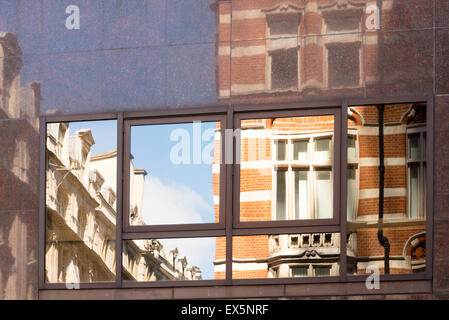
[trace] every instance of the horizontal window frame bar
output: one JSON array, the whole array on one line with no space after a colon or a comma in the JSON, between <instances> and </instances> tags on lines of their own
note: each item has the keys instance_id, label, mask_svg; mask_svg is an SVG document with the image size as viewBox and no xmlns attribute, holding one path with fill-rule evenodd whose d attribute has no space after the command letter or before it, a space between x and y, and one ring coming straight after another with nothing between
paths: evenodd
<instances>
[{"instance_id":1,"label":"horizontal window frame bar","mask_svg":"<svg viewBox=\"0 0 449 320\"><path fill-rule=\"evenodd\" d=\"M106 282L88 282L90 283L84 282L76 283L76 289L74 283L53 283L45 282L43 289L47 290L51 290L55 289L59 290L64 289L62 290L94 289L108 289L117 288L116 282L117 281L114 280ZM72 288L68 288L69 284Z\"/></svg>"},{"instance_id":2,"label":"horizontal window frame bar","mask_svg":"<svg viewBox=\"0 0 449 320\"><path fill-rule=\"evenodd\" d=\"M186 287L211 286L222 286L226 285L226 280L210 280L172 280L150 281L135 281L123 280L122 284L122 288L163 288Z\"/></svg>"},{"instance_id":3,"label":"horizontal window frame bar","mask_svg":"<svg viewBox=\"0 0 449 320\"><path fill-rule=\"evenodd\" d=\"M334 219L308 219L300 220L298 219L294 220L272 221L241 221L236 225L234 227L235 230L255 229L278 228L292 228L314 230L327 227L339 226L339 222Z\"/></svg>"},{"instance_id":4,"label":"horizontal window frame bar","mask_svg":"<svg viewBox=\"0 0 449 320\"><path fill-rule=\"evenodd\" d=\"M419 272L421 273L399 274L379 274L379 278L380 282L385 281L394 281L399 280L403 281L418 280L432 280L432 277L426 272ZM371 274L354 275L348 274L346 276L346 281L349 282L364 282Z\"/></svg>"},{"instance_id":5,"label":"horizontal window frame bar","mask_svg":"<svg viewBox=\"0 0 449 320\"><path fill-rule=\"evenodd\" d=\"M162 299L191 299L195 297L199 299L224 299L271 298L294 297L314 297L337 296L356 296L365 295L367 296L393 294L409 294L432 293L432 282L420 280L415 282L405 282L403 281L387 282L377 290L371 290L367 289L364 283L353 282L341 283L289 284L238 285L210 286L205 286L182 288L183 287L163 288L136 288L108 289L64 290L40 290L39 299L43 300L60 299L68 299L73 300L84 299L124 299ZM157 290L162 290L160 294L156 294Z\"/></svg>"},{"instance_id":6,"label":"horizontal window frame bar","mask_svg":"<svg viewBox=\"0 0 449 320\"><path fill-rule=\"evenodd\" d=\"M205 107L183 108L173 108L159 109L143 111L124 111L124 120L132 120L146 118L176 118L185 116L188 117L193 115L197 115L199 116L203 115L207 116L212 115L226 115L229 108L229 103L223 103L225 104L207 106Z\"/></svg>"},{"instance_id":7,"label":"horizontal window frame bar","mask_svg":"<svg viewBox=\"0 0 449 320\"><path fill-rule=\"evenodd\" d=\"M50 115L40 116L40 120L41 119L47 124L51 123L70 122L84 122L91 121L114 120L118 120L120 116L121 112L111 112L109 113L98 113L76 114Z\"/></svg>"},{"instance_id":8,"label":"horizontal window frame bar","mask_svg":"<svg viewBox=\"0 0 449 320\"><path fill-rule=\"evenodd\" d=\"M295 226L287 227L281 227L247 228L234 228L233 231L232 236L243 236L266 235L271 235L294 234L299 234L322 233L340 233L340 227L337 225L323 225L321 226L303 226L299 227Z\"/></svg>"},{"instance_id":9,"label":"horizontal window frame bar","mask_svg":"<svg viewBox=\"0 0 449 320\"><path fill-rule=\"evenodd\" d=\"M221 237L225 237L225 233L224 229L220 229L212 230L193 230L171 231L164 231L134 232L122 232L122 240L135 240L158 239L165 239L188 238L204 238Z\"/></svg>"},{"instance_id":10,"label":"horizontal window frame bar","mask_svg":"<svg viewBox=\"0 0 449 320\"><path fill-rule=\"evenodd\" d=\"M224 230L224 222L217 223L206 223L184 224L171 224L155 225L127 225L123 226L123 233L139 233L144 234L142 233L159 232L167 232L190 231L196 231L219 230Z\"/></svg>"}]
</instances>

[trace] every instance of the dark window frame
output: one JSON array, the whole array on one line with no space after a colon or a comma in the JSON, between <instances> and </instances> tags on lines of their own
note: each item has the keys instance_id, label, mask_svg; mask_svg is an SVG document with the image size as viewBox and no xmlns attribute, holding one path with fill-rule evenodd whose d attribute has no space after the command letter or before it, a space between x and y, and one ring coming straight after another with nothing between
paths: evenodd
<instances>
[{"instance_id":1,"label":"dark window frame","mask_svg":"<svg viewBox=\"0 0 449 320\"><path fill-rule=\"evenodd\" d=\"M347 149L347 125L346 116L349 106L422 102L427 104L427 139L426 152L427 170L426 215L426 234L430 235L426 242L426 272L411 274L380 275L380 280L389 283L383 294L396 292L396 284L400 287L401 281L418 280L432 280L433 240L433 198L434 146L434 116L433 95L406 96L405 97L348 99L329 101L301 101L290 103L276 103L255 105L241 104L185 109L169 109L149 111L69 115L40 116L39 211L38 284L39 291L51 293L51 289L63 289L68 292L64 283L45 283L45 270L46 166L46 123L60 122L104 120L117 120L117 177L116 280L111 282L80 283L80 289L156 288L198 287L196 293L201 296L202 289L210 291L210 286L283 285L299 286L325 284L340 294L348 294L347 290L340 291L339 287L352 288L357 291L369 275L347 275L346 238L346 220L346 203L347 193L345 176L347 176L347 152L340 152ZM278 115L283 114L307 115L307 112L327 112L330 108L340 115L339 121L335 118L334 127L336 135L340 137L340 144L334 143L334 158L337 151L339 158L334 160L334 171L338 173L339 180L335 180L334 190L340 180L339 206L333 208L339 212L337 224L324 225L272 224L264 222L260 225L235 225L235 199L233 195L235 191L235 165L225 164L220 179L224 178L225 184L220 186L220 194L224 190L225 203L228 204L220 215L219 227L215 229L205 228L183 228L176 230L167 230L155 231L151 226L147 230L125 229L124 218L129 214L124 208L124 163L125 121L154 118L166 122L171 120L184 118L190 121L195 118L210 117L225 119L223 128L234 129L234 121L242 114L264 115L269 113ZM329 277L258 279L232 279L232 236L267 235L293 233L309 233L311 232L340 232L340 275ZM226 237L226 278L222 280L136 282L122 281L121 273L122 265L122 240L133 239L156 238L208 237ZM425 281L419 287L427 287ZM227 158L223 152L222 159ZM367 293L380 293L376 291Z\"/></svg>"},{"instance_id":2,"label":"dark window frame","mask_svg":"<svg viewBox=\"0 0 449 320\"><path fill-rule=\"evenodd\" d=\"M337 183L333 183L333 219L327 219L294 220L276 221L271 221L249 222L240 221L240 214L239 210L240 204L240 165L234 162L234 179L233 202L234 214L233 216L234 228L239 229L249 228L292 227L333 226L338 226L339 224L340 191ZM337 107L333 108L309 109L263 112L243 113L235 114L235 129L241 129L241 120L257 119L291 117L299 117L332 115L334 118L334 146L341 146L340 131L341 108ZM340 148L333 147L333 162L332 169L333 181L340 181L340 172L336 168L340 168ZM235 149L236 143L234 143L234 158L239 151Z\"/></svg>"},{"instance_id":3,"label":"dark window frame","mask_svg":"<svg viewBox=\"0 0 449 320\"><path fill-rule=\"evenodd\" d=\"M137 119L126 119L124 122L124 150L123 163L124 169L123 192L123 208L129 208L129 181L130 177L129 172L131 127L136 126L189 123L196 121L206 122L209 121L215 121L220 122L220 131L223 138L226 127L226 115L200 115L202 116L178 117L160 117ZM225 217L224 213L226 204L225 199L226 191L225 187L226 183L226 167L223 161L220 165L219 222L217 223L178 224L164 225L148 225L140 226L130 225L129 220L129 215L128 210L124 211L123 220L123 230L125 233L136 232L143 232L150 233L155 232L159 234L164 233L164 235L171 236L171 232L182 231L193 231L200 230L204 231L213 230L223 230L225 226ZM225 144L221 142L221 156L223 160L225 150Z\"/></svg>"}]
</instances>

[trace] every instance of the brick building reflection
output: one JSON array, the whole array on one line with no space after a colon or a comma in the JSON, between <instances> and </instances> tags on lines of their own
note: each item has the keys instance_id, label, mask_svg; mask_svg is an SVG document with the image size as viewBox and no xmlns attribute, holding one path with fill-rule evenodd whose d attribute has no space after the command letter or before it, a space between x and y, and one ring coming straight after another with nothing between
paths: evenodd
<instances>
[{"instance_id":1,"label":"brick building reflection","mask_svg":"<svg viewBox=\"0 0 449 320\"><path fill-rule=\"evenodd\" d=\"M406 35L384 32L395 29L406 28L413 22L408 21L412 15L411 8L404 8L402 1L392 0L379 1L371 0L267 0L255 1L236 0L232 1L216 1L213 7L216 13L217 29L216 53L217 59L217 97L222 100L232 97L233 101L275 102L292 100L296 98L333 97L342 97L386 94L407 88L407 92L422 91L421 81L414 81L416 73L428 78L425 66L416 63L431 53L425 48L417 48L414 56L410 51L410 46L413 42L412 38L406 39Z\"/></svg>"},{"instance_id":2,"label":"brick building reflection","mask_svg":"<svg viewBox=\"0 0 449 320\"><path fill-rule=\"evenodd\" d=\"M233 102L275 103L306 97L358 96L403 86L408 76L382 70L385 63L395 64L387 49L404 50L395 39L368 24L367 20L373 12L366 8L376 5L384 29L392 28L400 22L395 1L383 1L380 7L378 1L358 0L235 1L217 1L214 7L217 19L217 98L225 100L231 98ZM377 239L379 189L379 130L376 106L352 106L348 113L348 176L344 178L348 184L347 215L347 236L335 233L289 234L274 236L233 237L233 278L265 278L339 275L340 236L347 237L348 274L364 273L369 265L378 266L383 273L383 250ZM263 221L318 218L318 206L327 207L323 214L331 218L332 210L328 203L331 198L332 175L327 174L326 169L333 173L332 160L324 166L309 160L324 146L331 155L334 140L327 119L305 118L277 118L242 121L241 144L240 221ZM385 106L385 157L384 234L391 240L390 273L409 273L425 271L425 175L426 109L423 104ZM215 274L217 278L224 278L224 241L217 243ZM327 136L330 142L323 144L314 136ZM405 53L401 58L404 65L411 61ZM277 149L282 145L282 160L278 159ZM301 162L301 152L308 161ZM324 188L328 194L327 199L323 198Z\"/></svg>"}]
</instances>

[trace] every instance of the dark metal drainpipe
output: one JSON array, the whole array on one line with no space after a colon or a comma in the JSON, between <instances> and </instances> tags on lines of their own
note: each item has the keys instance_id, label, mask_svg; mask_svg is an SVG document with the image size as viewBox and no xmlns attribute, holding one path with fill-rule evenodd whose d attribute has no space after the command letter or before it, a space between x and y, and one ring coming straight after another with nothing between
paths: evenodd
<instances>
[{"instance_id":1,"label":"dark metal drainpipe","mask_svg":"<svg viewBox=\"0 0 449 320\"><path fill-rule=\"evenodd\" d=\"M379 243L384 247L384 274L390 274L389 261L389 257L390 245L388 239L383 234L383 214L384 192L384 175L385 171L384 160L384 134L383 130L384 122L383 117L384 109L384 105L377 105L378 112L379 128L379 158L380 162L379 169L379 205L378 228L378 232L377 234Z\"/></svg>"}]
</instances>

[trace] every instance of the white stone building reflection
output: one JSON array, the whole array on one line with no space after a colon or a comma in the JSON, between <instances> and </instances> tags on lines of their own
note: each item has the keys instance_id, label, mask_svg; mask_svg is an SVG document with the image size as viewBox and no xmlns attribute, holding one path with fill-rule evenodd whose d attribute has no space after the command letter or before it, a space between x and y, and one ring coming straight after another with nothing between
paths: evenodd
<instances>
[{"instance_id":1,"label":"white stone building reflection","mask_svg":"<svg viewBox=\"0 0 449 320\"><path fill-rule=\"evenodd\" d=\"M116 270L116 243L115 239L117 206L116 191L116 174L117 154L116 150L95 155L91 155L91 147L96 143L90 129L78 130L74 136L69 136L69 123L54 123L47 125L46 242L46 281L50 283L65 283L114 281ZM123 280L144 281L169 280L201 280L201 270L197 267L188 265L188 259L180 254L177 248L164 248L161 242L154 239L148 240L130 240L123 243L123 261L122 276ZM142 207L145 171L134 167L131 162L131 183L133 189L141 189L140 192L133 192L134 198L130 199L133 224L142 224L140 208Z\"/></svg>"}]
</instances>

